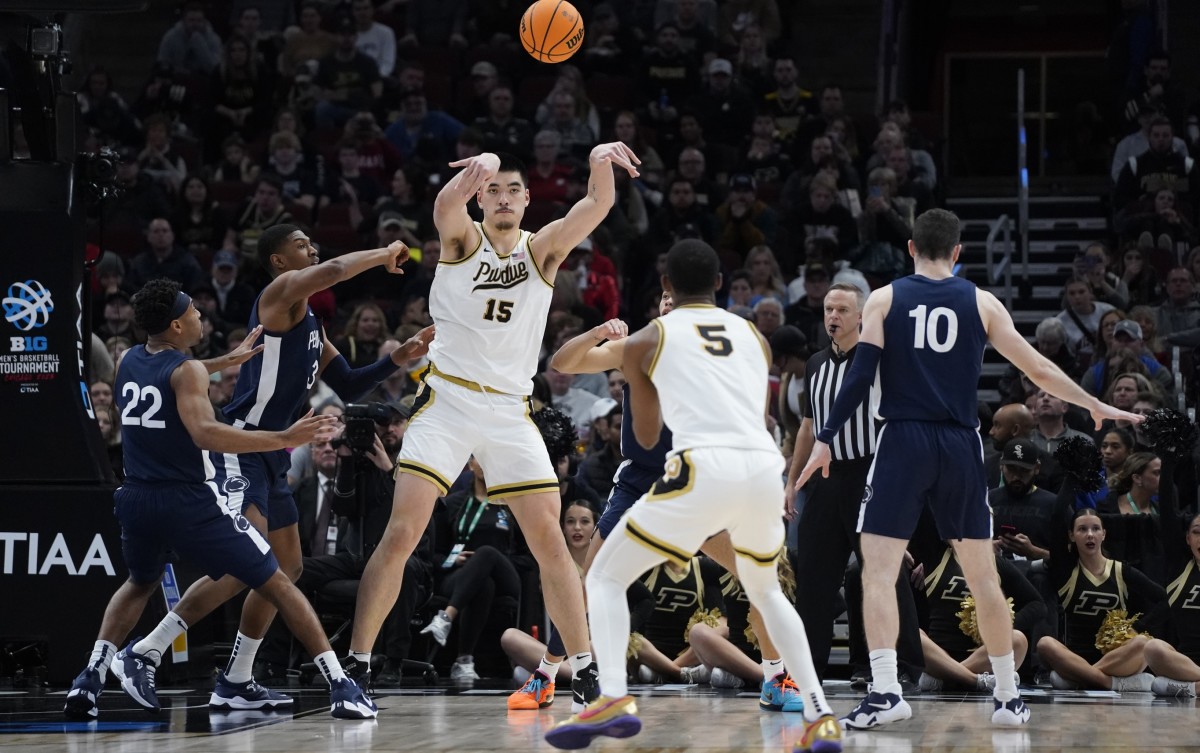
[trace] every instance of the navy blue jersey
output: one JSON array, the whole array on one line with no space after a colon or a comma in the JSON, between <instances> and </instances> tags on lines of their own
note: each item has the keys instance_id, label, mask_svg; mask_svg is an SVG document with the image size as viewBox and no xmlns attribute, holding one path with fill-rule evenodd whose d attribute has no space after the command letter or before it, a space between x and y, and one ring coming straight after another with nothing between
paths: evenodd
<instances>
[{"instance_id":1,"label":"navy blue jersey","mask_svg":"<svg viewBox=\"0 0 1200 753\"><path fill-rule=\"evenodd\" d=\"M892 283L893 296L891 306L884 322L884 348L879 368L880 390L879 416L887 420L953 422L970 429L978 428L978 385L987 337L979 315L975 284L956 276L937 281L913 274Z\"/></svg>"},{"instance_id":2,"label":"navy blue jersey","mask_svg":"<svg viewBox=\"0 0 1200 753\"><path fill-rule=\"evenodd\" d=\"M177 350L169 349L150 354L143 345L137 345L125 352L119 366L114 391L120 418L126 483L135 484L189 483L200 484L212 477L206 473L206 455L194 443L179 415L171 378L176 369L192 357Z\"/></svg>"},{"instance_id":3,"label":"navy blue jersey","mask_svg":"<svg viewBox=\"0 0 1200 753\"><path fill-rule=\"evenodd\" d=\"M264 329L261 342L265 345L264 351L242 365L231 402L224 408L224 415L237 424L265 430L278 431L286 429L300 416L310 390L317 380L324 340L320 323L310 308L306 308L305 317L288 332L280 334ZM260 324L258 309L261 294L253 309L248 326L252 329Z\"/></svg>"},{"instance_id":4,"label":"navy blue jersey","mask_svg":"<svg viewBox=\"0 0 1200 753\"><path fill-rule=\"evenodd\" d=\"M629 387L626 383L623 387L621 444L621 455L634 464L657 474L661 473L665 465L665 458L672 446L672 436L670 430L664 425L657 444L650 450L645 449L638 443L634 434L633 423L630 406L630 394Z\"/></svg>"}]
</instances>

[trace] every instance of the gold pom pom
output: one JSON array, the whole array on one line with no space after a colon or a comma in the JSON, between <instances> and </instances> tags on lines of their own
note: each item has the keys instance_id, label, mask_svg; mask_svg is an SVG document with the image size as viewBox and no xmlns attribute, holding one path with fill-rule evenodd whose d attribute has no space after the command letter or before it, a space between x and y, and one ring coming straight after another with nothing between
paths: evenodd
<instances>
[{"instance_id":1,"label":"gold pom pom","mask_svg":"<svg viewBox=\"0 0 1200 753\"><path fill-rule=\"evenodd\" d=\"M977 608L976 603L972 595L967 595L961 602L961 610L955 614L960 618L960 630L978 646L983 646L983 641L978 627ZM1015 620L1014 601L1010 596L1006 601L1010 612L1010 620Z\"/></svg>"},{"instance_id":2,"label":"gold pom pom","mask_svg":"<svg viewBox=\"0 0 1200 753\"><path fill-rule=\"evenodd\" d=\"M642 648L644 643L644 637L639 633L633 631L630 635L627 650L627 660L636 659Z\"/></svg>"},{"instance_id":3,"label":"gold pom pom","mask_svg":"<svg viewBox=\"0 0 1200 753\"><path fill-rule=\"evenodd\" d=\"M698 607L689 620L685 628L683 637L686 644L690 645L690 632L693 626L699 623L702 623L711 627L717 627L719 624L719 619L722 615L719 609L715 608L706 611L703 607Z\"/></svg>"},{"instance_id":4,"label":"gold pom pom","mask_svg":"<svg viewBox=\"0 0 1200 753\"><path fill-rule=\"evenodd\" d=\"M1128 618L1125 609L1114 609L1107 613L1096 635L1095 646L1103 654L1107 654L1140 634L1132 627L1134 623L1141 617L1140 613Z\"/></svg>"},{"instance_id":5,"label":"gold pom pom","mask_svg":"<svg viewBox=\"0 0 1200 753\"><path fill-rule=\"evenodd\" d=\"M788 557L785 550L777 560L777 568L778 580L786 598L790 601L795 601L795 593L797 584L795 574L792 568Z\"/></svg>"}]
</instances>

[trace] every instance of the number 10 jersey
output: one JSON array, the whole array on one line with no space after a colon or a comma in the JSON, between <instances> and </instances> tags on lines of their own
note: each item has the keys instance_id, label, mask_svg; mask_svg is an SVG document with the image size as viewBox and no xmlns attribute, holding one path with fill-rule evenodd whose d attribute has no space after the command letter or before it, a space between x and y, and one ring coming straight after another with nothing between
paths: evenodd
<instances>
[{"instance_id":1,"label":"number 10 jersey","mask_svg":"<svg viewBox=\"0 0 1200 753\"><path fill-rule=\"evenodd\" d=\"M430 360L438 372L457 377L501 393L525 396L531 394L554 285L545 278L531 252L532 233L523 230L513 252L503 256L498 253L480 223L475 222L481 242L462 259L439 262L430 293L429 310L437 329L429 354Z\"/></svg>"}]
</instances>

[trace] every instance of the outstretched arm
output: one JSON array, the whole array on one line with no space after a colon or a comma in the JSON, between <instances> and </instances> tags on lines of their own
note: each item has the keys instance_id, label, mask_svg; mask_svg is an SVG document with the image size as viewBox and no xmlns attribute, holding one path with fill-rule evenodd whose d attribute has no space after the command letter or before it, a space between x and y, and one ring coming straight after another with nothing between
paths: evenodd
<instances>
[{"instance_id":1,"label":"outstretched arm","mask_svg":"<svg viewBox=\"0 0 1200 753\"><path fill-rule=\"evenodd\" d=\"M480 239L466 207L471 199L494 179L500 167L500 158L492 153L484 153L467 159L449 163L449 167L463 167L461 171L447 182L437 195L434 205L434 221L442 242L442 259L453 261L466 255L468 249L473 249Z\"/></svg>"},{"instance_id":2,"label":"outstretched arm","mask_svg":"<svg viewBox=\"0 0 1200 753\"><path fill-rule=\"evenodd\" d=\"M588 194L571 208L566 216L547 225L535 234L531 242L531 249L543 272L549 274L555 271L564 258L604 220L615 201L615 182L613 166L623 167L634 179L640 176L636 166L641 162L630 148L621 142L597 145L589 156L590 173Z\"/></svg>"},{"instance_id":3,"label":"outstretched arm","mask_svg":"<svg viewBox=\"0 0 1200 753\"><path fill-rule=\"evenodd\" d=\"M274 330L282 327L278 324L267 321L273 311L289 311L312 295L337 283L354 277L371 268L382 266L390 273L403 274L401 267L409 258L409 250L405 244L395 241L387 247L346 254L300 270L288 271L280 274L268 284L259 303L259 316ZM307 238L297 239L286 242L310 244ZM295 322L288 322L287 326L291 326Z\"/></svg>"},{"instance_id":4,"label":"outstretched arm","mask_svg":"<svg viewBox=\"0 0 1200 753\"><path fill-rule=\"evenodd\" d=\"M240 365L259 353L266 347L262 344L255 345L264 327L260 324L250 331L236 348L223 355L200 361L210 375L234 365Z\"/></svg>"},{"instance_id":5,"label":"outstretched arm","mask_svg":"<svg viewBox=\"0 0 1200 753\"><path fill-rule=\"evenodd\" d=\"M352 402L360 398L394 373L409 360L425 355L435 334L435 329L432 325L424 328L396 349L372 364L352 370L346 360L326 336L323 350L320 377L345 402Z\"/></svg>"},{"instance_id":6,"label":"outstretched arm","mask_svg":"<svg viewBox=\"0 0 1200 753\"><path fill-rule=\"evenodd\" d=\"M648 374L660 341L660 326L653 322L625 341L622 369L630 388L630 412L632 416L635 437L642 448L651 449L658 443L663 427L657 390Z\"/></svg>"},{"instance_id":7,"label":"outstretched arm","mask_svg":"<svg viewBox=\"0 0 1200 753\"><path fill-rule=\"evenodd\" d=\"M621 368L624 350L624 340L628 335L627 325L619 319L612 319L566 342L551 358L550 365L559 372L574 374L592 374Z\"/></svg>"}]
</instances>

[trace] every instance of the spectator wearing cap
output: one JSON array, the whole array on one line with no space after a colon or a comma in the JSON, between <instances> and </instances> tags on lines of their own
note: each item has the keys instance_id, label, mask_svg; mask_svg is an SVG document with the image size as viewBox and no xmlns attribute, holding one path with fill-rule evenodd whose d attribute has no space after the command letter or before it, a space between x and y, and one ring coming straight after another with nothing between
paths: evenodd
<instances>
[{"instance_id":1,"label":"spectator wearing cap","mask_svg":"<svg viewBox=\"0 0 1200 753\"><path fill-rule=\"evenodd\" d=\"M614 478L624 459L620 447L622 420L622 406L610 397L604 397L595 401L590 411L591 425L588 442L589 450L578 466L575 476L577 484L590 490L602 499L607 499L614 485Z\"/></svg>"},{"instance_id":2,"label":"spectator wearing cap","mask_svg":"<svg viewBox=\"0 0 1200 753\"><path fill-rule=\"evenodd\" d=\"M784 310L787 322L797 327L806 337L811 346L819 349L828 345L829 337L824 326L824 302L831 285L831 276L828 268L822 263L808 263L802 270L804 296Z\"/></svg>"},{"instance_id":3,"label":"spectator wearing cap","mask_svg":"<svg viewBox=\"0 0 1200 753\"><path fill-rule=\"evenodd\" d=\"M228 250L221 250L213 255L210 282L217 300L217 312L220 318L229 324L239 326L248 323L256 298L255 292L249 285L238 280L238 259L236 253Z\"/></svg>"},{"instance_id":4,"label":"spectator wearing cap","mask_svg":"<svg viewBox=\"0 0 1200 753\"><path fill-rule=\"evenodd\" d=\"M404 216L398 212L388 210L380 213L376 229L376 241L380 247L385 247L396 241L403 242L411 248L420 248L421 244L418 238L412 231L412 223L408 222Z\"/></svg>"},{"instance_id":5,"label":"spectator wearing cap","mask_svg":"<svg viewBox=\"0 0 1200 753\"><path fill-rule=\"evenodd\" d=\"M95 267L93 290L98 296L98 301L103 303L105 295L122 290L129 292L130 288L125 281L125 264L118 255L111 251L104 251Z\"/></svg>"},{"instance_id":6,"label":"spectator wearing cap","mask_svg":"<svg viewBox=\"0 0 1200 753\"><path fill-rule=\"evenodd\" d=\"M1137 115L1138 130L1122 138L1115 147L1111 167L1111 176L1114 184L1118 181L1121 171L1130 160L1147 151L1150 147L1150 132L1152 123L1163 114L1156 104L1145 103L1138 106ZM1184 157L1188 156L1187 144L1180 138L1172 137L1172 151Z\"/></svg>"},{"instance_id":7,"label":"spectator wearing cap","mask_svg":"<svg viewBox=\"0 0 1200 753\"><path fill-rule=\"evenodd\" d=\"M647 111L651 124L658 129L673 129L679 117L682 107L699 92L698 68L694 59L681 48L679 31L675 24L669 22L659 26L655 32L653 44L641 57L638 92L643 108Z\"/></svg>"},{"instance_id":8,"label":"spectator wearing cap","mask_svg":"<svg viewBox=\"0 0 1200 753\"><path fill-rule=\"evenodd\" d=\"M740 145L744 139L754 115L754 101L746 90L735 80L732 62L726 59L714 58L707 67L707 82L702 92L692 101L690 109L696 113L708 138L714 142L725 145Z\"/></svg>"},{"instance_id":9,"label":"spectator wearing cap","mask_svg":"<svg viewBox=\"0 0 1200 753\"><path fill-rule=\"evenodd\" d=\"M679 175L670 180L667 186L667 203L651 220L648 238L653 244L664 249L668 247L681 237L685 227L690 237L699 237L709 243L714 239L710 213L698 203L693 183L685 177Z\"/></svg>"},{"instance_id":10,"label":"spectator wearing cap","mask_svg":"<svg viewBox=\"0 0 1200 753\"><path fill-rule=\"evenodd\" d=\"M357 33L355 47L361 53L369 57L375 62L380 75L384 77L390 77L395 69L397 44L394 31L389 27L374 20L375 9L373 0L352 0L351 13Z\"/></svg>"},{"instance_id":11,"label":"spectator wearing cap","mask_svg":"<svg viewBox=\"0 0 1200 753\"><path fill-rule=\"evenodd\" d=\"M769 245L774 242L778 220L774 210L757 198L755 181L749 174L736 174L730 179L729 190L725 202L716 209L717 226L715 246L719 252L730 252L740 259L745 258L750 249L758 246Z\"/></svg>"},{"instance_id":12,"label":"spectator wearing cap","mask_svg":"<svg viewBox=\"0 0 1200 753\"><path fill-rule=\"evenodd\" d=\"M124 290L117 290L107 294L104 299L104 322L95 328L96 335L106 341L114 337L123 337L133 342L138 340L134 327L133 310L129 293Z\"/></svg>"},{"instance_id":13,"label":"spectator wearing cap","mask_svg":"<svg viewBox=\"0 0 1200 753\"><path fill-rule=\"evenodd\" d=\"M679 46L696 60L702 60L718 49L717 28L717 4L715 0L659 0L655 5L654 25L656 28L667 23L674 23L679 33Z\"/></svg>"},{"instance_id":14,"label":"spectator wearing cap","mask_svg":"<svg viewBox=\"0 0 1200 753\"><path fill-rule=\"evenodd\" d=\"M484 115L475 119L473 126L483 134L485 150L491 152L506 152L511 153L526 161L531 161L533 136L534 132L532 124L528 120L514 116L515 98L511 87L505 84L500 84L493 87L487 95L487 110Z\"/></svg>"},{"instance_id":15,"label":"spectator wearing cap","mask_svg":"<svg viewBox=\"0 0 1200 753\"><path fill-rule=\"evenodd\" d=\"M382 83L377 63L370 57L356 50L357 29L353 20L345 16L340 16L336 26L338 43L333 53L320 61L314 82L319 89L318 100L315 113L318 128L340 127L358 112L372 109L382 93Z\"/></svg>"},{"instance_id":16,"label":"spectator wearing cap","mask_svg":"<svg viewBox=\"0 0 1200 753\"><path fill-rule=\"evenodd\" d=\"M1052 457L1064 439L1078 437L1093 441L1091 436L1066 426L1065 417L1071 407L1068 403L1043 390L1039 390L1036 397L1034 414L1037 424L1029 438L1042 452Z\"/></svg>"},{"instance_id":17,"label":"spectator wearing cap","mask_svg":"<svg viewBox=\"0 0 1200 753\"><path fill-rule=\"evenodd\" d=\"M489 98L492 91L500 85L499 72L494 64L484 59L473 63L469 73L469 78L471 85L468 90L460 90L460 95L456 100L454 111L467 123L472 123L477 119L488 117L490 105Z\"/></svg>"},{"instance_id":18,"label":"spectator wearing cap","mask_svg":"<svg viewBox=\"0 0 1200 753\"><path fill-rule=\"evenodd\" d=\"M1131 319L1121 319L1115 323L1112 335L1113 343L1111 351L1085 372L1079 384L1091 394L1100 396L1110 383L1114 369L1119 369L1118 374L1129 370L1120 364L1132 360L1141 364L1149 378L1168 396L1175 392L1174 378L1170 370L1164 367L1150 354L1146 352L1142 329L1138 323Z\"/></svg>"},{"instance_id":19,"label":"spectator wearing cap","mask_svg":"<svg viewBox=\"0 0 1200 753\"><path fill-rule=\"evenodd\" d=\"M792 217L789 237L806 245L815 238L827 238L837 246L837 258L847 259L859 242L857 223L849 210L837 202L837 185L826 174L818 174L808 184L808 201L798 206Z\"/></svg>"},{"instance_id":20,"label":"spectator wearing cap","mask_svg":"<svg viewBox=\"0 0 1200 753\"><path fill-rule=\"evenodd\" d=\"M132 288L139 289L151 280L165 277L179 282L184 290L189 292L203 278L203 272L193 255L175 243L175 237L170 221L162 216L150 221L145 234L148 248L132 260L129 266L128 282Z\"/></svg>"},{"instance_id":21,"label":"spectator wearing cap","mask_svg":"<svg viewBox=\"0 0 1200 753\"><path fill-rule=\"evenodd\" d=\"M990 430L991 446L985 453L985 471L990 489L1001 485L1000 462L1001 454L1008 443L1015 439L1025 440L1036 450L1032 437L1036 424L1032 412L1022 403L1012 403L1000 407L993 416L993 422ZM1035 481L1044 488L1057 489L1062 482L1063 471L1056 461L1049 455L1038 453L1039 466Z\"/></svg>"},{"instance_id":22,"label":"spectator wearing cap","mask_svg":"<svg viewBox=\"0 0 1200 753\"><path fill-rule=\"evenodd\" d=\"M403 94L400 101L401 109L400 117L385 130L385 136L398 151L405 160L416 159L422 160L432 166L437 166L450 161L455 149L455 143L464 127L458 120L440 110L430 110L423 90L412 90Z\"/></svg>"},{"instance_id":23,"label":"spectator wearing cap","mask_svg":"<svg viewBox=\"0 0 1200 753\"><path fill-rule=\"evenodd\" d=\"M999 471L1004 483L990 489L988 497L993 511L998 544L1007 559L1019 558L1029 560L1044 559L1049 556L1049 536L1058 534L1051 531L1051 522L1056 502L1055 493L1038 486L1036 481L1041 471L1041 458L1046 457L1031 438L1015 438L1005 443L999 458Z\"/></svg>"},{"instance_id":24,"label":"spectator wearing cap","mask_svg":"<svg viewBox=\"0 0 1200 753\"><path fill-rule=\"evenodd\" d=\"M157 60L169 66L174 70L189 75L206 75L216 68L220 60L222 43L206 17L203 4L199 2L188 2L183 9L182 18L165 33L159 45Z\"/></svg>"},{"instance_id":25,"label":"spectator wearing cap","mask_svg":"<svg viewBox=\"0 0 1200 753\"><path fill-rule=\"evenodd\" d=\"M807 338L797 327L784 325L776 329L769 340L774 368L779 371L779 390L774 412L783 434L783 451L786 458L794 453L795 444L803 419L803 404L806 398L805 389L805 374L806 362L810 355Z\"/></svg>"},{"instance_id":26,"label":"spectator wearing cap","mask_svg":"<svg viewBox=\"0 0 1200 753\"><path fill-rule=\"evenodd\" d=\"M314 0L306 0L300 7L298 25L288 28L284 35L286 42L278 60L278 72L285 78L290 78L295 75L299 66L310 61L316 62L333 53L337 45L337 39L334 35L322 28L322 16L320 4Z\"/></svg>"},{"instance_id":27,"label":"spectator wearing cap","mask_svg":"<svg viewBox=\"0 0 1200 753\"><path fill-rule=\"evenodd\" d=\"M407 49L419 47L426 48L444 48L449 47L459 49L467 47L470 41L464 35L472 4L465 0L409 0L405 4L407 33L400 39L400 47ZM517 29L516 21L508 28ZM477 28L495 28L480 25Z\"/></svg>"}]
</instances>

